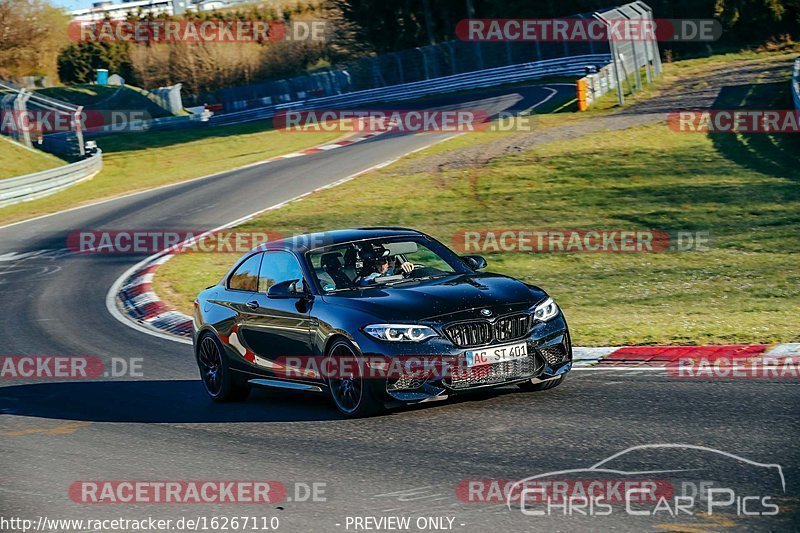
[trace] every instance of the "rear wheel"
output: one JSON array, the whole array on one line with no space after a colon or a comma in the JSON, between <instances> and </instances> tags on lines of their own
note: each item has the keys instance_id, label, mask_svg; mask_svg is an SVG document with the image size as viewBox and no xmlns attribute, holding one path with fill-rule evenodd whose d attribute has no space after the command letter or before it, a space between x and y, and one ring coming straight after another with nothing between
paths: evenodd
<instances>
[{"instance_id":1,"label":"rear wheel","mask_svg":"<svg viewBox=\"0 0 800 533\"><path fill-rule=\"evenodd\" d=\"M545 381L539 381L535 378L531 380L518 384L518 386L521 390L530 392L548 390L556 387L562 383L565 380L566 374L563 374L556 379L552 379Z\"/></svg>"},{"instance_id":2,"label":"rear wheel","mask_svg":"<svg viewBox=\"0 0 800 533\"><path fill-rule=\"evenodd\" d=\"M201 336L198 343L197 358L201 379L207 392L211 399L217 402L226 402L241 401L247 398L250 392L250 387L236 380L228 365L227 360L224 356L222 342L212 333L208 332Z\"/></svg>"},{"instance_id":3,"label":"rear wheel","mask_svg":"<svg viewBox=\"0 0 800 533\"><path fill-rule=\"evenodd\" d=\"M364 362L357 353L357 349L346 339L342 338L333 342L328 351L327 357L336 360L336 364L328 365L326 367L337 369L334 376L328 376L328 382L330 395L338 411L349 418L356 418L372 416L379 413L383 410L383 405L373 394L373 380L365 379Z\"/></svg>"}]
</instances>

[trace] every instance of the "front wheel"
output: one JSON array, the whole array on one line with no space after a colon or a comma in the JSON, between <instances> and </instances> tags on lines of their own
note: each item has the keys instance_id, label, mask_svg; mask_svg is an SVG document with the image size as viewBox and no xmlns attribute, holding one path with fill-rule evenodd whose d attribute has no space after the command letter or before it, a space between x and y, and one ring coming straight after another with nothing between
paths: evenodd
<instances>
[{"instance_id":1,"label":"front wheel","mask_svg":"<svg viewBox=\"0 0 800 533\"><path fill-rule=\"evenodd\" d=\"M335 376L328 376L328 384L331 397L338 411L349 418L358 418L372 416L380 413L383 409L383 405L373 394L373 381L364 377L365 373L364 362L357 353L357 349L346 339L342 338L335 341L329 348L327 357L335 360L334 364L328 365L328 368L336 368Z\"/></svg>"},{"instance_id":2,"label":"front wheel","mask_svg":"<svg viewBox=\"0 0 800 533\"><path fill-rule=\"evenodd\" d=\"M518 384L518 387L522 390L528 392L548 390L556 387L562 383L566 379L566 374L563 374L556 379L552 379L545 381L539 381L534 378L528 381Z\"/></svg>"},{"instance_id":3,"label":"front wheel","mask_svg":"<svg viewBox=\"0 0 800 533\"><path fill-rule=\"evenodd\" d=\"M201 378L208 394L214 402L232 402L245 400L250 392L250 387L237 381L232 373L224 356L222 342L212 333L208 332L202 335L199 340L197 352L197 360Z\"/></svg>"}]
</instances>

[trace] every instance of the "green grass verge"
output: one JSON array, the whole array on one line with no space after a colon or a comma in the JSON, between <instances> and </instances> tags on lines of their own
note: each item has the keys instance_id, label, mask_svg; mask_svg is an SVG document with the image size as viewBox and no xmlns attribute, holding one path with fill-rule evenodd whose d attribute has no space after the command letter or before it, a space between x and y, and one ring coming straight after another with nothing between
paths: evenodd
<instances>
[{"instance_id":1,"label":"green grass verge","mask_svg":"<svg viewBox=\"0 0 800 533\"><path fill-rule=\"evenodd\" d=\"M800 249L800 141L794 136L675 133L663 123L549 143L531 151L503 157L484 168L408 173L407 161L485 141L478 134L462 136L333 189L324 190L251 221L240 228L300 232L363 225L398 225L419 228L450 244L454 233L467 229L654 229L711 232L710 250L648 254L486 254L490 270L512 275L541 286L557 299L569 319L576 345L764 343L800 341L796 318L800 315L800 268L796 259ZM237 256L191 254L175 258L160 269L154 283L158 293L187 312L198 290L216 282ZM788 83L758 85L724 93L724 107L787 108ZM693 72L709 67L702 64L683 66ZM370 202L352 202L353 197L370 198Z\"/></svg>"},{"instance_id":2,"label":"green grass verge","mask_svg":"<svg viewBox=\"0 0 800 533\"><path fill-rule=\"evenodd\" d=\"M102 86L86 84L82 85L61 86L39 89L34 92L38 94L82 106L87 109L108 110L127 110L143 111L151 118L171 116L169 112L161 107L154 101L149 98L147 92L137 87L125 86L121 88L116 86Z\"/></svg>"},{"instance_id":3,"label":"green grass verge","mask_svg":"<svg viewBox=\"0 0 800 533\"><path fill-rule=\"evenodd\" d=\"M27 149L23 146L13 142L3 137L0 137L0 179L10 178L37 172L64 165L66 162L52 155L39 151Z\"/></svg>"},{"instance_id":4,"label":"green grass verge","mask_svg":"<svg viewBox=\"0 0 800 533\"><path fill-rule=\"evenodd\" d=\"M41 199L0 209L0 223L6 223L56 211L100 199L181 181L234 168L335 139L340 133L282 133L271 129L271 122L263 121L240 125L166 132L154 132L103 137L96 141L104 153L104 168L96 177L64 191Z\"/></svg>"}]
</instances>

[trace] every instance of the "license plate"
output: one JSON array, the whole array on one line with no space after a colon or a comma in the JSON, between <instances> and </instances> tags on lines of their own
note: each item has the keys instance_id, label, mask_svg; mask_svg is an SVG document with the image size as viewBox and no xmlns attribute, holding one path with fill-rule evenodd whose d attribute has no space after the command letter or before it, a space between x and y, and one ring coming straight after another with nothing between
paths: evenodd
<instances>
[{"instance_id":1,"label":"license plate","mask_svg":"<svg viewBox=\"0 0 800 533\"><path fill-rule=\"evenodd\" d=\"M472 367L493 364L501 362L524 358L528 356L527 342L518 343L499 346L490 347L479 350L469 351L465 352L468 367Z\"/></svg>"}]
</instances>

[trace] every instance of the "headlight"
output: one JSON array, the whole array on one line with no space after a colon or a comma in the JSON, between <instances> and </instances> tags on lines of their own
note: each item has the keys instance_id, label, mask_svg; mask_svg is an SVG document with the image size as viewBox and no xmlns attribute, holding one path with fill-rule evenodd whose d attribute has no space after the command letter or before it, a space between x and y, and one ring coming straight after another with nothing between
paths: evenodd
<instances>
[{"instance_id":1,"label":"headlight","mask_svg":"<svg viewBox=\"0 0 800 533\"><path fill-rule=\"evenodd\" d=\"M547 298L546 300L535 307L533 313L534 320L545 322L558 314L559 308L552 298Z\"/></svg>"},{"instance_id":2,"label":"headlight","mask_svg":"<svg viewBox=\"0 0 800 533\"><path fill-rule=\"evenodd\" d=\"M432 328L421 325L399 324L373 324L365 327L364 331L371 336L380 340L398 342L417 342L439 335Z\"/></svg>"}]
</instances>

